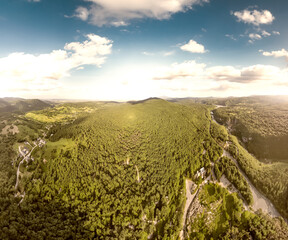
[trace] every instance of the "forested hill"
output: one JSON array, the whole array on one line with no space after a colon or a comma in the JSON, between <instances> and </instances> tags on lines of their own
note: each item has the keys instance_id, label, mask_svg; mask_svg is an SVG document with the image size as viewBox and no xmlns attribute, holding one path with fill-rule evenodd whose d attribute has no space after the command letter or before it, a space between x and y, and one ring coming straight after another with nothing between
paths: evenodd
<instances>
[{"instance_id":1,"label":"forested hill","mask_svg":"<svg viewBox=\"0 0 288 240\"><path fill-rule=\"evenodd\" d=\"M30 111L40 110L54 105L50 104L52 103L45 102L41 100L35 99L31 99L11 98L0 98L0 112L1 114L6 113L13 113L11 112L18 113L24 113Z\"/></svg>"},{"instance_id":2,"label":"forested hill","mask_svg":"<svg viewBox=\"0 0 288 240\"><path fill-rule=\"evenodd\" d=\"M52 183L50 189L45 188L40 192L44 200L54 201L59 198L65 208L73 208L73 212L83 216L80 222L83 226L83 230L87 236L114 238L127 238L146 239L150 235L159 238L165 236L177 236L179 232L179 224L182 217L181 208L184 175L189 178L199 168L210 164L208 159L203 159L202 154L204 149L203 142L208 136L208 119L204 116L207 110L199 105L195 105L192 109L182 106L171 104L163 100L151 100L136 104L126 104L119 106L113 106L97 111L93 114L76 120L72 125L59 129L52 129L56 132L50 140L56 143L67 139L71 139L71 148L55 154L51 153L49 162L46 167L43 181ZM43 155L39 154L39 158L49 156L49 144ZM61 189L61 194L57 193Z\"/></svg>"},{"instance_id":3,"label":"forested hill","mask_svg":"<svg viewBox=\"0 0 288 240\"><path fill-rule=\"evenodd\" d=\"M218 168L217 178L224 174L235 184L243 198L249 205L253 200L247 183L236 167L229 159L221 159L224 146L229 139L226 129L211 121L210 112L214 107L188 101L173 103L160 99L149 99L144 101L118 104L112 103L70 103L27 113L7 120L5 124L18 125L19 133L6 132L1 135L0 148L0 158L3 169L0 169L0 239L179 239L179 234L183 227L183 212L186 199L185 182L187 178L192 179L199 185L201 199L209 199L211 206L203 201L203 206L209 212L213 211L213 223L207 227L203 222L206 216L200 214L194 225L195 229L203 229L202 237L218 239L222 237L237 234L239 240L243 235L250 237L258 236L270 237L287 236L288 232L280 220L275 222L255 213L244 212L242 200L236 193L232 197L216 183L216 179L207 187L200 191L202 179L194 176L203 166L210 179L214 164ZM188 226L191 231L186 230L196 240L193 228ZM27 155L23 155L21 149L25 149ZM226 199L234 200L226 204ZM278 232L275 228L284 230Z\"/></svg>"},{"instance_id":4,"label":"forested hill","mask_svg":"<svg viewBox=\"0 0 288 240\"><path fill-rule=\"evenodd\" d=\"M20 189L25 190L26 196L21 206L22 212L10 210L10 216L20 221L10 221L9 228L21 231L35 239L37 235L54 237L59 236L72 236L78 239L88 239L92 237L100 239L146 239L149 235L159 239L164 236L175 237L179 235L184 197L184 177L190 177L201 167L209 168L210 164L209 158L202 155L204 148L204 141L211 149L211 158L218 158L221 154L218 145L209 138L209 120L207 116L208 110L203 106L197 104L187 107L167 102L163 100L152 99L139 104L132 104L110 105L89 114L85 114L69 124L56 125L48 132L49 142L42 148L37 148L33 154L34 160L25 171L29 172L19 185Z\"/></svg>"},{"instance_id":5,"label":"forested hill","mask_svg":"<svg viewBox=\"0 0 288 240\"><path fill-rule=\"evenodd\" d=\"M277 97L267 96L263 97L259 96L257 97L234 98L223 100L222 101L227 107L218 109L214 112L216 120L226 125L230 130L232 134L236 135L245 147L259 159L270 162L271 161L281 161L288 162L288 150L287 146L288 138L288 96Z\"/></svg>"}]
</instances>

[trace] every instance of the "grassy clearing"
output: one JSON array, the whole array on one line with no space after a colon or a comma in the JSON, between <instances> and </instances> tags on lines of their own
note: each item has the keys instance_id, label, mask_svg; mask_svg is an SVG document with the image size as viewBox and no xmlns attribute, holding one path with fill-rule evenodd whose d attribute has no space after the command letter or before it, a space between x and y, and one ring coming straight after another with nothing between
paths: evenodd
<instances>
[{"instance_id":1,"label":"grassy clearing","mask_svg":"<svg viewBox=\"0 0 288 240\"><path fill-rule=\"evenodd\" d=\"M78 114L85 113L89 113L95 110L94 108L86 107L76 107L61 105L63 106L60 106L43 110L34 112L30 112L25 115L26 119L31 119L44 123L57 123L72 120L70 119L75 119Z\"/></svg>"},{"instance_id":2,"label":"grassy clearing","mask_svg":"<svg viewBox=\"0 0 288 240\"><path fill-rule=\"evenodd\" d=\"M56 158L62 153L64 152L73 150L77 146L75 142L74 141L70 139L65 139L63 138L58 141L54 142L48 142L43 148L37 149L33 155L34 156L39 158L48 160Z\"/></svg>"}]
</instances>

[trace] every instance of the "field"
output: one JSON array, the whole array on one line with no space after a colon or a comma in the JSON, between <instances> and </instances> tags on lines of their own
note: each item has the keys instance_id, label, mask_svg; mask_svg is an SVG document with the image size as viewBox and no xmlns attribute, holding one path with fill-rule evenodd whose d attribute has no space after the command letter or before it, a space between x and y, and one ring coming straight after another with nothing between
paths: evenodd
<instances>
[{"instance_id":1,"label":"field","mask_svg":"<svg viewBox=\"0 0 288 240\"><path fill-rule=\"evenodd\" d=\"M89 113L96 109L94 109L87 107L74 107L67 105L62 105L48 110L46 109L41 111L33 112L28 112L25 116L26 118L31 119L44 123L57 123L75 119L77 115L78 114L85 113Z\"/></svg>"}]
</instances>

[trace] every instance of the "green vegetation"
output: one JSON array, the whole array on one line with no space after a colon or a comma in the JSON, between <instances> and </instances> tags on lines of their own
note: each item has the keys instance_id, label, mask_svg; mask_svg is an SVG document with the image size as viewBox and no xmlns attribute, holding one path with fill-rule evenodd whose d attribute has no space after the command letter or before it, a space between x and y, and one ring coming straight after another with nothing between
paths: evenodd
<instances>
[{"instance_id":1,"label":"green vegetation","mask_svg":"<svg viewBox=\"0 0 288 240\"><path fill-rule=\"evenodd\" d=\"M215 174L218 180L219 181L222 175L225 174L225 175L230 182L237 188L239 192L250 206L253 202L253 197L249 186L247 182L243 176L242 176L237 167L235 163L230 159L226 157L221 157L221 159L215 163L215 167L214 168Z\"/></svg>"},{"instance_id":2,"label":"green vegetation","mask_svg":"<svg viewBox=\"0 0 288 240\"><path fill-rule=\"evenodd\" d=\"M189 239L224 239L228 240L233 239L238 240L247 239L287 239L288 235L287 226L283 220L273 219L273 221L270 217L259 212L256 214L248 211L244 211L242 205L242 201L238 198L236 193L230 194L226 189L214 184L205 184L199 195L199 197L202 211L192 220L190 235Z\"/></svg>"},{"instance_id":3,"label":"green vegetation","mask_svg":"<svg viewBox=\"0 0 288 240\"><path fill-rule=\"evenodd\" d=\"M56 232L58 237L66 238L71 235L78 239L99 238L111 238L120 239L129 238L146 239L150 234L153 238L170 239L179 235L182 216L184 195L179 193L183 191L184 185L183 176L192 177L199 168L210 165L209 159L203 158L203 142L213 150L219 149L218 145L208 135L209 121L206 117L207 109L199 104L188 107L171 103L161 100L150 100L142 103L111 105L77 118L73 123L56 125L49 130L47 136L52 135L49 142L42 148L38 148L33 155L35 161L29 164L27 171L31 171L31 175L22 181L26 194L25 200L21 204L21 208L26 209L25 214L19 216L19 212L10 210L10 216L1 222L4 229L3 237L13 234L14 230L23 231L23 237L27 235L52 238ZM57 213L64 213L60 224ZM140 178L138 182L136 166L139 171ZM36 223L46 228L35 228ZM42 114L49 111L44 110L34 114ZM20 217L22 222L13 220Z\"/></svg>"},{"instance_id":4,"label":"green vegetation","mask_svg":"<svg viewBox=\"0 0 288 240\"><path fill-rule=\"evenodd\" d=\"M52 109L47 109L40 111L34 112L30 112L25 115L26 118L31 119L44 123L54 123L65 122L76 118L78 114L86 113L88 112L89 113L93 111L94 109L84 106L86 107L74 107L70 105L72 104L65 104L56 107Z\"/></svg>"},{"instance_id":5,"label":"green vegetation","mask_svg":"<svg viewBox=\"0 0 288 240\"><path fill-rule=\"evenodd\" d=\"M224 126L220 126L216 123L213 120L211 123L211 129L210 127L211 135L217 142L222 142L222 143L227 141L229 139L227 130L226 129Z\"/></svg>"},{"instance_id":6,"label":"green vegetation","mask_svg":"<svg viewBox=\"0 0 288 240\"><path fill-rule=\"evenodd\" d=\"M231 143L228 150L237 161L254 185L272 201L280 213L287 218L288 216L288 166L287 162L288 156L288 150L287 146L288 138L288 114L288 97L265 97L232 98L217 100L204 100L205 103L226 105L226 107L214 110L214 116L217 121L227 126L231 133L235 135L240 140L241 146L235 137L230 136ZM260 162L254 157L246 151L246 149L253 154L259 159L270 164L265 164ZM245 150L242 145L246 148Z\"/></svg>"},{"instance_id":7,"label":"green vegetation","mask_svg":"<svg viewBox=\"0 0 288 240\"><path fill-rule=\"evenodd\" d=\"M159 99L151 99L144 101L119 104L95 102L87 103L68 103L20 115L0 115L0 127L15 124L19 129L19 133L15 134L0 135L0 163L2 167L0 171L0 239L168 239L177 239L182 225L185 196L184 186L185 178L193 178L197 170L204 166L208 176L213 161L218 168L220 174L224 173L238 188L243 196L249 200L249 191L245 188L246 184L233 164L224 158L220 158L226 141L230 140L225 128L213 123L210 116L211 107L191 101L172 103ZM243 233L253 237L258 236L287 236L285 224L277 220L272 220L263 215L245 213L242 209L242 202L235 194L229 195L227 191L215 185L207 184L200 193L201 204L214 213L209 222L205 217L205 210L192 227L197 231L202 228L204 236L197 236L191 231L191 239L226 237ZM47 142L44 146L37 146L32 154L33 160L20 164L20 184L15 192L16 173L19 162L24 158L16 154L19 145L32 149L26 142L32 143L39 137ZM269 227L272 223L282 227L281 235L273 235L274 227ZM229 146L236 154L241 153L242 149L235 143ZM13 197L25 193L25 198L18 207L21 197ZM205 231L205 221L210 223L209 229ZM265 222L263 226L257 225L259 221Z\"/></svg>"},{"instance_id":8,"label":"green vegetation","mask_svg":"<svg viewBox=\"0 0 288 240\"><path fill-rule=\"evenodd\" d=\"M230 129L232 134L238 137L249 152L254 154L257 158L263 161L279 161L279 160L288 162L288 150L287 146L288 138L288 102L287 98L280 99L271 97L252 97L250 98L238 98L231 100L228 99L226 103L227 107L218 109L214 111L215 118L219 122L226 125Z\"/></svg>"},{"instance_id":9,"label":"green vegetation","mask_svg":"<svg viewBox=\"0 0 288 240\"><path fill-rule=\"evenodd\" d=\"M287 203L288 195L288 164L282 163L264 164L260 162L255 158L248 153L238 142L237 138L231 135L231 140L233 144L230 144L229 149L230 152L240 165L241 167L255 186L260 190L273 202L275 206L278 210L283 216L288 217L288 201Z\"/></svg>"}]
</instances>

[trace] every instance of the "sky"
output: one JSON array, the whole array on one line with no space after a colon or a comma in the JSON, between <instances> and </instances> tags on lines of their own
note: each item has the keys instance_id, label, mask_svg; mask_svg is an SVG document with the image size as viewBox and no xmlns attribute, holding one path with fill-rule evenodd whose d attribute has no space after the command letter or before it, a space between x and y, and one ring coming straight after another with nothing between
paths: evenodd
<instances>
[{"instance_id":1,"label":"sky","mask_svg":"<svg viewBox=\"0 0 288 240\"><path fill-rule=\"evenodd\" d=\"M0 0L0 97L15 97L49 99L120 100L137 100L153 97L169 97L173 98L192 97L218 97L260 95L288 95L288 0L282 0L119 0Z\"/></svg>"}]
</instances>

